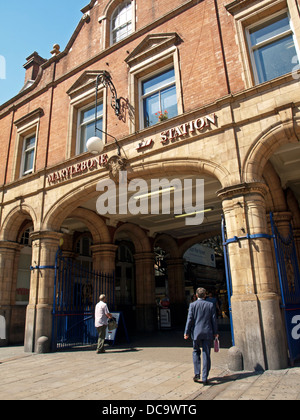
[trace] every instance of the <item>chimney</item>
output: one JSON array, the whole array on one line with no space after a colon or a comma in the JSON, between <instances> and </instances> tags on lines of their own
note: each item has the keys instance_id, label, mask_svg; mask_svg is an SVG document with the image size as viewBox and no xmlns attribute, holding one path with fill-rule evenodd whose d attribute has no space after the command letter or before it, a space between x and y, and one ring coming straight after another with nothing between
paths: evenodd
<instances>
[{"instance_id":1,"label":"chimney","mask_svg":"<svg viewBox=\"0 0 300 420\"><path fill-rule=\"evenodd\" d=\"M35 80L38 74L40 66L48 60L41 58L37 52L33 52L30 56L26 58L27 62L25 63L23 67L24 67L26 71L25 76L25 84L31 81Z\"/></svg>"}]
</instances>

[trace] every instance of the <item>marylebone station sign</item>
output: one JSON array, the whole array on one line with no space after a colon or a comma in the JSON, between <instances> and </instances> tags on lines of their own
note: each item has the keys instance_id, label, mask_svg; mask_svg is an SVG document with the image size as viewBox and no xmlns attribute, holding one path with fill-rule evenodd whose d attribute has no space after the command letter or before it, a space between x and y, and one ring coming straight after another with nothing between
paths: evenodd
<instances>
[{"instance_id":1,"label":"marylebone station sign","mask_svg":"<svg viewBox=\"0 0 300 420\"><path fill-rule=\"evenodd\" d=\"M182 140L206 131L207 130L211 130L213 126L217 127L217 114L211 114L203 117L192 120L175 127L173 127L160 133L160 142L162 146L165 146L173 143L178 140ZM109 158L107 154L103 154L98 156L90 158L78 163L75 163L57 171L51 173L47 176L49 185L56 184L70 179L74 177L90 171L107 168ZM136 148L136 152L145 151L154 145L154 140L150 138L139 142Z\"/></svg>"}]
</instances>

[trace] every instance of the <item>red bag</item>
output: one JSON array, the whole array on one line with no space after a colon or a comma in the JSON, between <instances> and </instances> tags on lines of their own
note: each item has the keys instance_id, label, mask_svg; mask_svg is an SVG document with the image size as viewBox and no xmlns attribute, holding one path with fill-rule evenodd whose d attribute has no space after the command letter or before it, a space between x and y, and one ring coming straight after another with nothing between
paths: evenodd
<instances>
[{"instance_id":1,"label":"red bag","mask_svg":"<svg viewBox=\"0 0 300 420\"><path fill-rule=\"evenodd\" d=\"M215 338L214 343L214 351L215 353L219 352L220 349L219 342L218 338Z\"/></svg>"}]
</instances>

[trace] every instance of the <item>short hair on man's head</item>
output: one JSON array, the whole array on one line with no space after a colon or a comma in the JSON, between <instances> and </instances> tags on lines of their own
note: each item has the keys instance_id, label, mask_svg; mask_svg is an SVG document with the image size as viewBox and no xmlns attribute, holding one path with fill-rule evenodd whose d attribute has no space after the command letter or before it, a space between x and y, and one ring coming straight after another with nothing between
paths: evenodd
<instances>
[{"instance_id":1,"label":"short hair on man's head","mask_svg":"<svg viewBox=\"0 0 300 420\"><path fill-rule=\"evenodd\" d=\"M206 290L206 289L199 287L196 291L196 293L198 297L199 298L205 299L203 298L205 298L207 293Z\"/></svg>"},{"instance_id":2,"label":"short hair on man's head","mask_svg":"<svg viewBox=\"0 0 300 420\"><path fill-rule=\"evenodd\" d=\"M102 293L99 297L99 300L102 301L107 297L103 294Z\"/></svg>"}]
</instances>

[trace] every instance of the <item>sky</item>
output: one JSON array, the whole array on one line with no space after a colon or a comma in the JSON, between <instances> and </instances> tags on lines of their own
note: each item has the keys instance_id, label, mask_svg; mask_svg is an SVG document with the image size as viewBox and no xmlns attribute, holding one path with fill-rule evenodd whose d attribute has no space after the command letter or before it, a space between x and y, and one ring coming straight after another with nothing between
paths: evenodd
<instances>
[{"instance_id":1,"label":"sky","mask_svg":"<svg viewBox=\"0 0 300 420\"><path fill-rule=\"evenodd\" d=\"M81 9L91 1L89 0L0 0L0 105L17 95L23 86L25 75L25 70L23 66L26 62L26 58L35 51L42 57L46 59L51 58L51 52L54 44L60 44L60 51L63 51L77 26L82 16Z\"/></svg>"}]
</instances>

